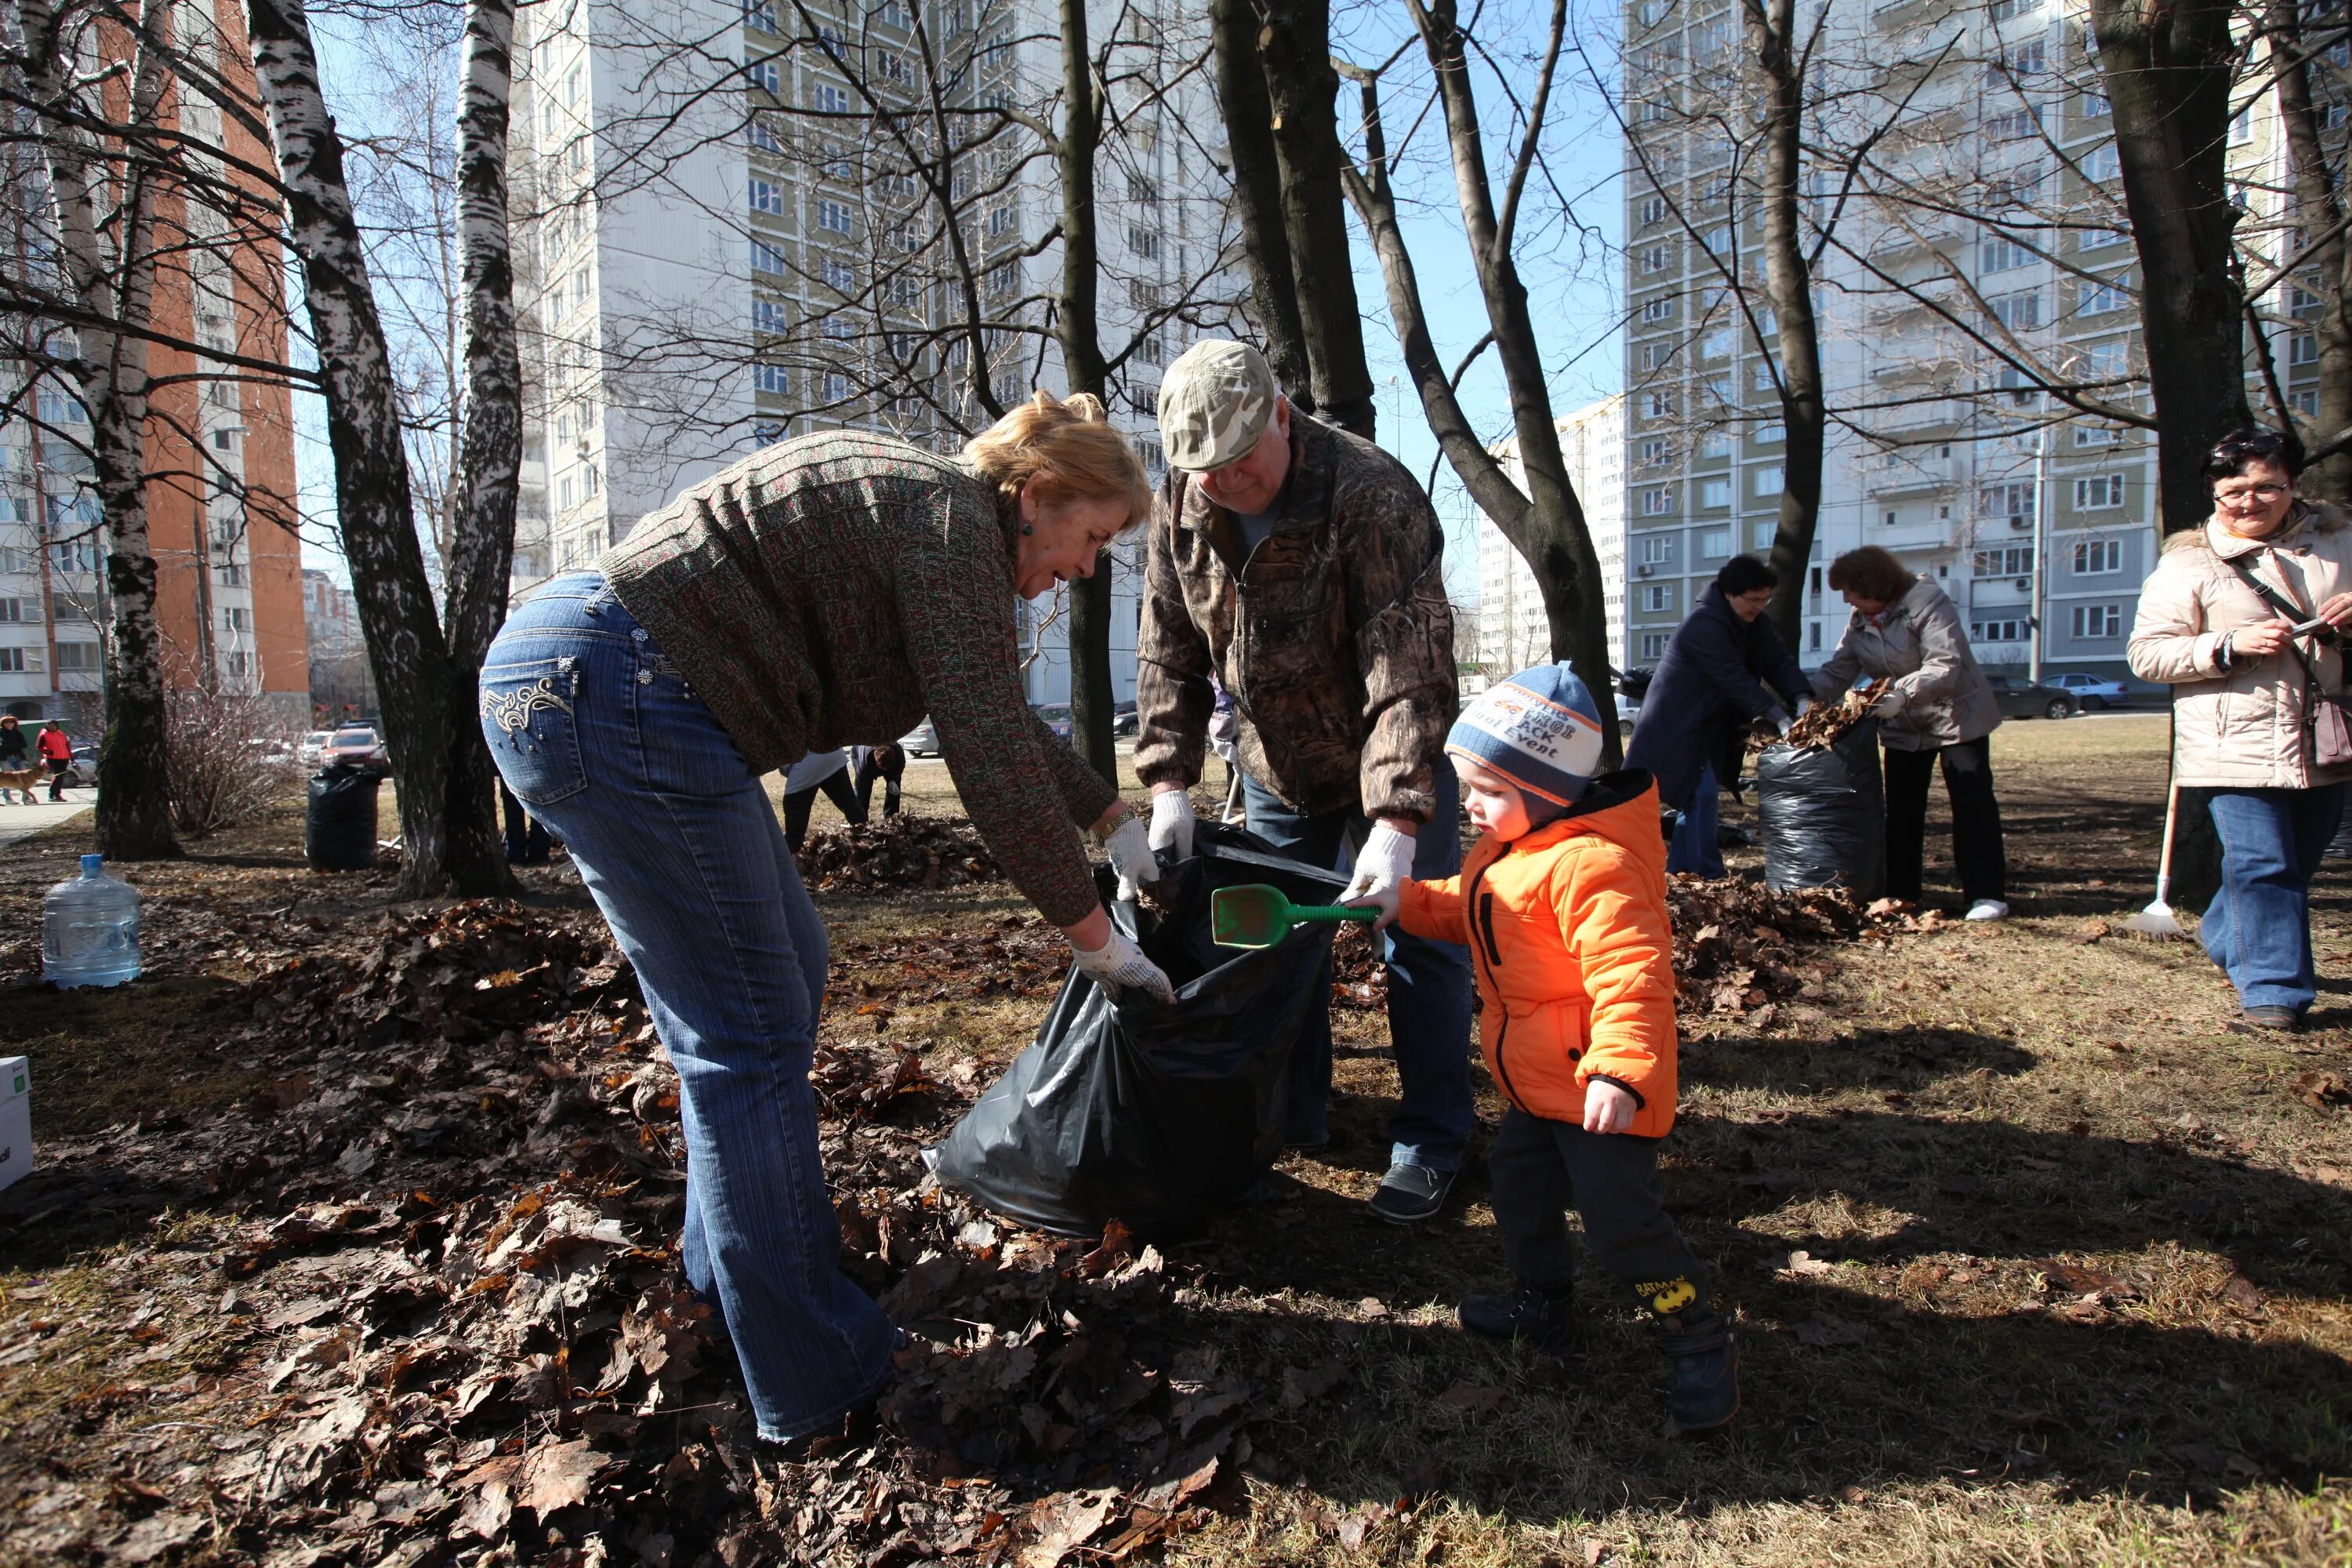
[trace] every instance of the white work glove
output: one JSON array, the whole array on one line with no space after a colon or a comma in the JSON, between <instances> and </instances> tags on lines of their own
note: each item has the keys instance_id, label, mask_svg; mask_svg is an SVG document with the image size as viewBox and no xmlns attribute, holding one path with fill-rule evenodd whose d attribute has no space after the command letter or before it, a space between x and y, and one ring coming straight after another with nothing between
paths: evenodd
<instances>
[{"instance_id":1,"label":"white work glove","mask_svg":"<svg viewBox=\"0 0 2352 1568\"><path fill-rule=\"evenodd\" d=\"M1882 720L1890 719L1901 713L1906 706L1906 697L1900 688L1889 689L1870 710L1871 716Z\"/></svg>"},{"instance_id":2,"label":"white work glove","mask_svg":"<svg viewBox=\"0 0 2352 1568\"><path fill-rule=\"evenodd\" d=\"M1147 841L1151 851L1170 851L1171 862L1192 858L1196 818L1187 790L1172 789L1153 795L1151 816Z\"/></svg>"},{"instance_id":3,"label":"white work glove","mask_svg":"<svg viewBox=\"0 0 2352 1568\"><path fill-rule=\"evenodd\" d=\"M1766 719L1774 728L1778 735L1785 738L1791 731L1792 721L1787 711L1776 706L1768 711Z\"/></svg>"},{"instance_id":4,"label":"white work glove","mask_svg":"<svg viewBox=\"0 0 2352 1568\"><path fill-rule=\"evenodd\" d=\"M1812 697L1801 695L1797 700L1795 710L1798 718L1801 719L1815 705Z\"/></svg>"},{"instance_id":5,"label":"white work glove","mask_svg":"<svg viewBox=\"0 0 2352 1568\"><path fill-rule=\"evenodd\" d=\"M1163 1005L1174 1003L1174 989L1167 974L1140 952L1135 943L1114 925L1106 946L1091 952L1072 947L1077 967L1102 986L1116 1003L1124 992L1133 987Z\"/></svg>"},{"instance_id":6,"label":"white work glove","mask_svg":"<svg viewBox=\"0 0 2352 1568\"><path fill-rule=\"evenodd\" d=\"M1142 820L1130 814L1124 817L1102 843L1118 878L1116 899L1132 904L1143 884L1158 882L1161 874Z\"/></svg>"},{"instance_id":7,"label":"white work glove","mask_svg":"<svg viewBox=\"0 0 2352 1568\"><path fill-rule=\"evenodd\" d=\"M1342 905L1378 907L1382 915L1374 929L1382 929L1396 919L1402 883L1411 873L1417 840L1382 821L1374 823L1362 847L1356 852L1353 876L1339 900Z\"/></svg>"}]
</instances>

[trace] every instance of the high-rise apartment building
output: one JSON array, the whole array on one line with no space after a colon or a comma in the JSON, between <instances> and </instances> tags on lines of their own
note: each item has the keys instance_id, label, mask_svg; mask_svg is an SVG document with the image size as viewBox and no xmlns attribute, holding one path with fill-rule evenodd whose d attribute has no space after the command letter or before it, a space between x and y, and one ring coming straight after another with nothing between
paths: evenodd
<instances>
[{"instance_id":1,"label":"high-rise apartment building","mask_svg":"<svg viewBox=\"0 0 2352 1568\"><path fill-rule=\"evenodd\" d=\"M586 563L682 488L785 436L843 426L887 429L948 451L989 418L971 392L971 318L978 312L986 382L1003 406L1065 384L1048 310L1059 288L1061 203L1053 158L1010 113L1052 117L1061 78L1056 14L1036 0L656 0L650 5L577 0L526 16L513 136L528 412L517 583ZM1095 40L1118 58L1097 172L1101 342L1111 366L1111 410L1160 471L1154 409L1160 368L1198 334L1221 330L1239 295L1213 105L1202 73L1186 68L1205 49L1205 21L1181 6L1094 5ZM1059 615L1044 601L1020 611L1034 701L1067 699ZM1122 548L1115 581L1113 685L1132 691L1138 556Z\"/></svg>"},{"instance_id":2,"label":"high-rise apartment building","mask_svg":"<svg viewBox=\"0 0 2352 1568\"><path fill-rule=\"evenodd\" d=\"M2147 409L2131 244L2113 138L2080 0L1895 0L1831 18L1811 48L1822 86L1858 89L1810 127L1801 208L1814 277L1830 428L1817 537L1808 571L1799 657L1816 664L1838 640L1848 611L1823 581L1827 561L1857 544L1881 544L1939 584L1964 613L1979 659L1991 669L2125 676L2124 645L2158 539L2152 440L2126 418ZM1624 13L1629 91L1626 153L1627 452L1631 659L1653 664L1706 581L1731 552L1769 551L1783 483L1775 322L1764 293L1759 147L1738 142L1719 108L1744 93L1740 18L1719 1L1633 0ZM2260 93L2231 135L2231 162L2246 177L2250 228L2284 227L2274 129ZM1841 146L1881 132L1850 180L1835 164ZM2288 323L2279 362L2292 366L2306 345ZM2072 386L2092 407L2068 407L2052 386Z\"/></svg>"},{"instance_id":3,"label":"high-rise apartment building","mask_svg":"<svg viewBox=\"0 0 2352 1568\"><path fill-rule=\"evenodd\" d=\"M289 728L307 723L310 711L289 391L283 384L199 352L210 348L260 364L281 363L287 354L280 249L274 232L226 216L171 188L156 204L156 269L147 369L151 381L146 499L165 682L258 698ZM21 718L62 716L75 731L94 736L102 725L107 539L89 480L89 422L74 389L54 372L39 373L0 343L0 370L23 416L0 419L0 708ZM167 93L161 111L194 174L251 186L242 169L271 166L270 150L194 93ZM184 0L172 9L175 41L195 64L250 90L251 73L238 6ZM7 265L47 275L47 174L29 141L8 150ZM54 324L17 316L7 322L10 336L56 334Z\"/></svg>"},{"instance_id":4,"label":"high-rise apartment building","mask_svg":"<svg viewBox=\"0 0 2352 1568\"><path fill-rule=\"evenodd\" d=\"M1625 575L1624 395L1616 394L1579 409L1557 420L1563 454L1600 563L1609 629L1610 659L1620 670L1628 667ZM1549 625L1532 570L1493 521L1481 512L1476 523L1480 586L1475 657L1488 679L1499 679L1550 658ZM1514 436L1494 448L1515 483L1525 485Z\"/></svg>"}]
</instances>

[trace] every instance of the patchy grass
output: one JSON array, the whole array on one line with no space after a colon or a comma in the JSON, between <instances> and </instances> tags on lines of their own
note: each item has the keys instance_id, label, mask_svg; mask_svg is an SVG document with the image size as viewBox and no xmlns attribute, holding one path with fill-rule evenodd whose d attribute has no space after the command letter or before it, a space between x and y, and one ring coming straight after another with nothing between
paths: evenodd
<instances>
[{"instance_id":1,"label":"patchy grass","mask_svg":"<svg viewBox=\"0 0 2352 1568\"><path fill-rule=\"evenodd\" d=\"M1629 1300L1605 1278L1583 1281L1590 1333L1573 1357L1521 1356L1460 1334L1453 1304L1500 1276L1483 1170L1467 1173L1455 1215L1423 1233L1376 1226L1360 1207L1384 1165L1395 1084L1380 1014L1342 1010L1332 1146L1284 1161L1285 1195L1167 1253L1201 1277L1162 1310L1156 1332L1216 1347L1256 1379L1338 1355L1350 1378L1332 1398L1267 1431L1205 1525L1169 1547L1168 1562L1206 1564L2322 1564L2352 1560L2352 1114L2296 1087L2313 1071L2351 1076L2352 877L2331 862L2315 901L2324 996L2315 1032L2287 1038L2228 1034L2229 990L2194 944L2143 945L2098 931L2149 897L2164 793L2160 717L2007 724L1994 738L2018 918L1832 950L1828 993L1757 1029L1735 1018L1687 1018L1683 1121L1664 1157L1668 1202L1742 1319L1747 1408L1728 1434L1697 1442L1664 1436L1659 1362ZM144 1263L120 1248L0 1259L0 1430L76 1434L40 1458L56 1485L204 1487L203 1468L149 1473L133 1456L212 1378L252 1375L271 1342L250 1322L140 1320L161 1272L204 1289L201 1251L220 1216L190 1194L143 1234ZM362 919L390 901L385 879L308 879L290 865L284 823L209 859L132 871L152 896L160 980L83 1016L34 1009L22 946L0 948L12 1013L54 1052L94 1037L145 1064L119 1086L35 1072L39 1128L143 1115L159 1082L197 1121L236 1064L172 1064L170 989L239 973L234 922ZM821 899L835 955L827 1040L913 1047L945 1082L984 1085L1025 1044L1051 994L1050 974L990 986L930 971L908 946L924 932L1034 930L1022 901L1002 888ZM34 841L0 875L20 932L79 843ZM0 1563L45 1504L20 1475L0 1496ZM908 782L918 810L951 810L943 767L915 763ZM214 935L183 941L171 909L205 900ZM1939 791L1931 813L1930 886L1949 870ZM537 883L541 898L577 900L560 871ZM1484 1121L1501 1109L1481 1079Z\"/></svg>"}]
</instances>

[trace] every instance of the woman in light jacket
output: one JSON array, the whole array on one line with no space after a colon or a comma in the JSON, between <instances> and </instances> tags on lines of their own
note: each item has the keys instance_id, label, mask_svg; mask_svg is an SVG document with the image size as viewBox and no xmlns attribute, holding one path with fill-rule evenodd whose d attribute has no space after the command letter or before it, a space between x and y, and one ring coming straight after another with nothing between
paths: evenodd
<instances>
[{"instance_id":1,"label":"woman in light jacket","mask_svg":"<svg viewBox=\"0 0 2352 1568\"><path fill-rule=\"evenodd\" d=\"M1812 679L1815 697L1827 701L1842 697L1859 677L1891 679L1892 687L1872 712L1880 720L1885 767L1887 896L1917 903L1922 894L1926 805L1930 776L1940 762L1953 821L1953 856L1970 921L2000 920L2008 914L2003 834L1990 767L1989 735L2001 722L1997 701L1976 661L1955 605L1930 579L1916 577L1883 547L1866 546L1839 555L1830 567L1830 582L1853 610L1839 647Z\"/></svg>"},{"instance_id":2,"label":"woman in light jacket","mask_svg":"<svg viewBox=\"0 0 2352 1568\"><path fill-rule=\"evenodd\" d=\"M2299 1027L2316 993L2308 921L2308 887L2339 824L2349 768L2319 768L2314 753L2315 689L2341 690L2345 676L2339 631L2352 620L2352 532L2336 509L2299 500L2294 493L2303 453L2292 436L2245 430L2217 443L2202 467L2215 504L2211 519L2167 541L2158 565L2143 588L2127 656L2141 679L2173 684L2174 783L2212 790L2210 809L2222 845L2222 884L2201 921L2200 938L2238 991L2245 1026L2290 1030ZM2293 624L2325 619L2330 628L2299 640L2289 634Z\"/></svg>"}]
</instances>

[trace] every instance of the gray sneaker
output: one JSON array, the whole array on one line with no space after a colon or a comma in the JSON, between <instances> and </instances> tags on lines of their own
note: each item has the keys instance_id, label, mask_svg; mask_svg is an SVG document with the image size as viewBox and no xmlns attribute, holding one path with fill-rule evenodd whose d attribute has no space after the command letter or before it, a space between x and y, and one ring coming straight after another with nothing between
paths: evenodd
<instances>
[{"instance_id":1,"label":"gray sneaker","mask_svg":"<svg viewBox=\"0 0 2352 1568\"><path fill-rule=\"evenodd\" d=\"M1433 1218L1442 1211L1457 1174L1401 1162L1391 1165L1369 1205L1374 1216L1396 1225L1416 1225Z\"/></svg>"}]
</instances>

